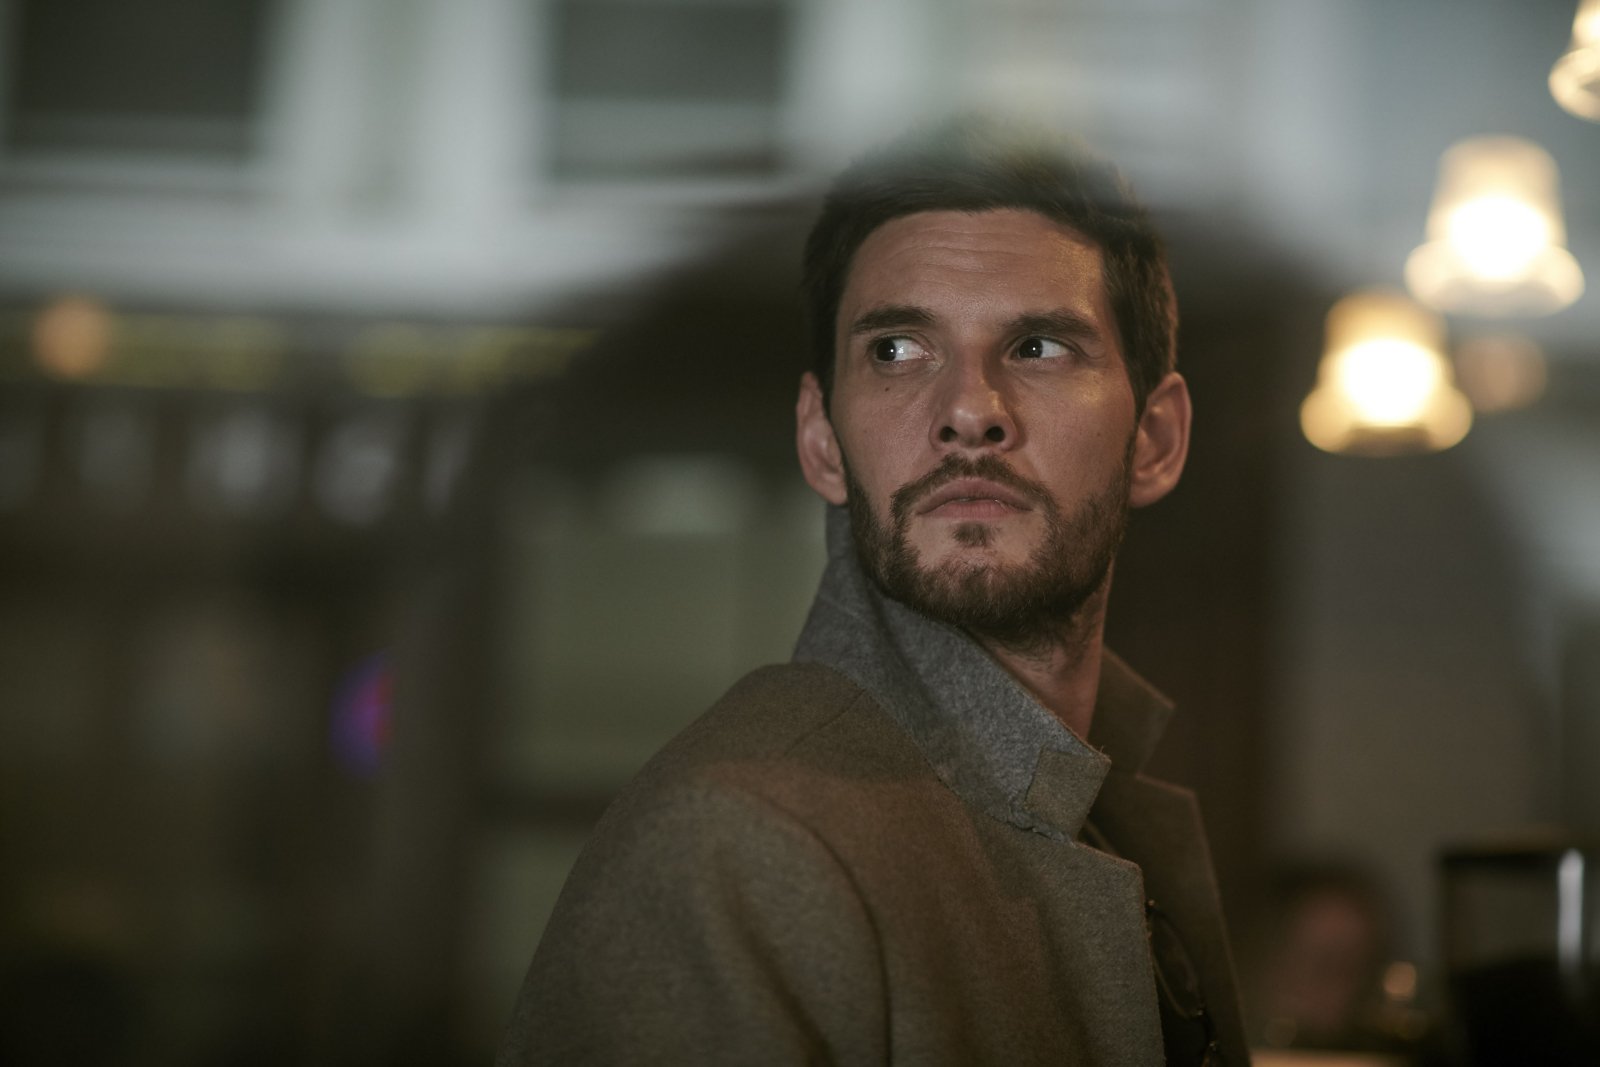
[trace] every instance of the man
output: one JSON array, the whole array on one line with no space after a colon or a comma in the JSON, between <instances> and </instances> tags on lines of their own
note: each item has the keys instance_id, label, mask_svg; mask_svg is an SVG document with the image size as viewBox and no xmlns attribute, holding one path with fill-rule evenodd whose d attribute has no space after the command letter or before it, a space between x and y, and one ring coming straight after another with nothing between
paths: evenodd
<instances>
[{"instance_id":1,"label":"man","mask_svg":"<svg viewBox=\"0 0 1600 1067\"><path fill-rule=\"evenodd\" d=\"M1129 508L1156 502L1176 485L1187 453L1191 401L1174 364L1175 306L1159 239L1110 169L970 121L903 143L853 166L837 182L806 247L805 290L817 344L816 369L801 379L796 440L804 477L829 506L829 565L791 664L755 671L652 761L604 816L568 881L525 982L500 1063L1236 1064L1247 1062L1226 939L1193 796L1138 773L1171 707L1101 645L1110 574Z\"/></svg>"}]
</instances>

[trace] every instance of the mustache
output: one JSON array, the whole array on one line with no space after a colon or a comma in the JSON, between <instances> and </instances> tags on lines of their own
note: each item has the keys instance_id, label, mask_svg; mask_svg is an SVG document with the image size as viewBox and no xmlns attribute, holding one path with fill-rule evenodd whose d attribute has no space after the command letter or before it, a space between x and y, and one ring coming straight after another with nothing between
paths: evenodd
<instances>
[{"instance_id":1,"label":"mustache","mask_svg":"<svg viewBox=\"0 0 1600 1067\"><path fill-rule=\"evenodd\" d=\"M933 470L896 490L891 497L890 508L892 518L896 524L905 524L917 501L949 482L965 478L981 478L1011 489L1048 514L1055 514L1055 502L1045 487L1018 474L995 455L987 454L973 457L951 454Z\"/></svg>"}]
</instances>

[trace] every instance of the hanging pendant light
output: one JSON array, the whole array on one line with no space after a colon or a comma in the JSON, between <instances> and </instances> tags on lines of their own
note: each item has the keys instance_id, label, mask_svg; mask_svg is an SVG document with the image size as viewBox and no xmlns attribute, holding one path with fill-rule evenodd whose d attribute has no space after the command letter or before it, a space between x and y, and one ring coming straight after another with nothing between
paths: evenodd
<instances>
[{"instance_id":1,"label":"hanging pendant light","mask_svg":"<svg viewBox=\"0 0 1600 1067\"><path fill-rule=\"evenodd\" d=\"M1413 251L1406 263L1405 276L1412 293L1422 302L1440 310L1491 316L1551 313L1574 302L1584 289L1582 271L1565 246L1565 232L1559 201L1557 168L1549 155L1536 144L1513 137L1481 137L1458 142L1441 157L1438 183L1427 223L1428 241Z\"/></svg>"},{"instance_id":2,"label":"hanging pendant light","mask_svg":"<svg viewBox=\"0 0 1600 1067\"><path fill-rule=\"evenodd\" d=\"M1547 360L1537 344L1522 335L1489 334L1464 340L1453 352L1456 381L1476 413L1485 415L1527 408L1536 402L1544 392L1548 381Z\"/></svg>"},{"instance_id":3,"label":"hanging pendant light","mask_svg":"<svg viewBox=\"0 0 1600 1067\"><path fill-rule=\"evenodd\" d=\"M1301 427L1309 442L1326 451L1381 455L1442 450L1459 442L1471 426L1471 405L1454 386L1449 364L1442 353L1444 330L1441 320L1400 293L1387 290L1364 290L1345 297L1332 307L1326 319L1326 345L1316 385L1301 407Z\"/></svg>"},{"instance_id":4,"label":"hanging pendant light","mask_svg":"<svg viewBox=\"0 0 1600 1067\"><path fill-rule=\"evenodd\" d=\"M1552 94L1561 107L1575 116L1594 121L1600 121L1600 0L1582 0L1575 15L1569 50L1554 65L1549 76L1549 85Z\"/></svg>"}]
</instances>

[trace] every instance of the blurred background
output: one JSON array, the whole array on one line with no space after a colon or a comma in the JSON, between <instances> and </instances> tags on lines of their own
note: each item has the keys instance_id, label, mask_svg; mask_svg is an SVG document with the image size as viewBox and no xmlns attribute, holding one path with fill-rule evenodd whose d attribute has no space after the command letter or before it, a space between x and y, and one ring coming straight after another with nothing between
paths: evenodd
<instances>
[{"instance_id":1,"label":"blurred background","mask_svg":"<svg viewBox=\"0 0 1600 1067\"><path fill-rule=\"evenodd\" d=\"M1570 0L0 0L0 1059L23 1064L457 1064L488 1058L565 871L605 802L652 751L753 665L786 659L821 569L821 510L791 462L792 395L805 358L796 292L798 249L828 175L861 150L919 121L979 106L1029 114L1079 134L1126 169L1169 237L1183 317L1180 358L1198 408L1190 469L1175 496L1134 519L1112 597L1111 645L1181 705L1155 769L1199 791L1261 1045L1418 1043L1437 1030L1460 932L1450 886L1512 854L1528 879L1519 909L1539 937L1592 960L1596 906L1582 841L1600 822L1600 302L1591 294L1547 315L1441 320L1463 389L1472 345L1516 349L1525 389L1476 395L1471 431L1446 450L1354 455L1313 447L1299 417L1323 359L1324 315L1350 290L1404 286L1407 257L1425 238L1441 153L1463 138L1500 133L1536 142L1559 167L1567 249L1592 278L1600 266L1600 128L1559 108L1545 80L1574 35Z\"/></svg>"}]
</instances>

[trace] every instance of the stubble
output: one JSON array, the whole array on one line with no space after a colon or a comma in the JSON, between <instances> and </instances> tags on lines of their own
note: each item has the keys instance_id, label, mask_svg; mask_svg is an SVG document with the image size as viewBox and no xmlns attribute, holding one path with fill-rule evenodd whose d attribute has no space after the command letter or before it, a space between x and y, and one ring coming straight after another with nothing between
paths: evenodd
<instances>
[{"instance_id":1,"label":"stubble","mask_svg":"<svg viewBox=\"0 0 1600 1067\"><path fill-rule=\"evenodd\" d=\"M1046 488L1017 474L997 456L988 453L974 458L952 454L930 473L898 489L891 498L889 522L882 522L846 462L849 517L858 554L871 579L889 596L930 617L967 631L982 640L1013 649L1030 649L1070 634L1087 601L1104 586L1126 529L1133 437L1122 460L1106 485L1066 516ZM909 529L915 503L943 484L961 478L983 478L1022 493L1044 518L1045 534L1025 562L1015 565L969 555L926 566L910 542ZM988 523L973 520L953 527L950 538L963 548L982 549L992 544L996 530Z\"/></svg>"}]
</instances>

